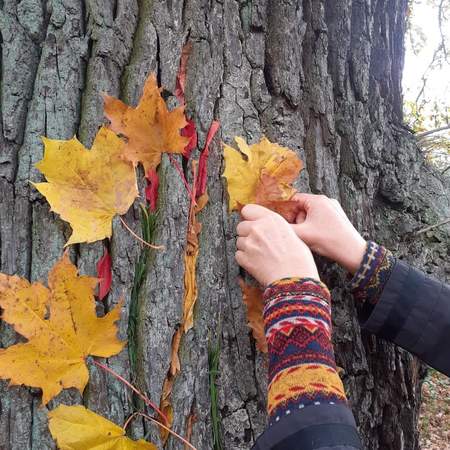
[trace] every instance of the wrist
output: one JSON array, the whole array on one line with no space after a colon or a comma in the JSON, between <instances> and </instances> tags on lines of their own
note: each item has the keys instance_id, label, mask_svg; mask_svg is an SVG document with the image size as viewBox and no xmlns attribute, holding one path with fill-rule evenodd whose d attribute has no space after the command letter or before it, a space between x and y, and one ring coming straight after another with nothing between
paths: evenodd
<instances>
[{"instance_id":1,"label":"wrist","mask_svg":"<svg viewBox=\"0 0 450 450\"><path fill-rule=\"evenodd\" d=\"M367 249L367 241L358 234L358 236L355 236L350 243L345 246L340 253L339 257L336 260L340 266L353 275L357 272L361 265L364 256Z\"/></svg>"},{"instance_id":2,"label":"wrist","mask_svg":"<svg viewBox=\"0 0 450 450\"><path fill-rule=\"evenodd\" d=\"M319 282L321 282L317 269L313 270L313 269L304 271L296 269L291 270L287 270L275 271L271 273L271 277L266 279L265 286L269 286L277 283L284 280L316 280Z\"/></svg>"}]
</instances>

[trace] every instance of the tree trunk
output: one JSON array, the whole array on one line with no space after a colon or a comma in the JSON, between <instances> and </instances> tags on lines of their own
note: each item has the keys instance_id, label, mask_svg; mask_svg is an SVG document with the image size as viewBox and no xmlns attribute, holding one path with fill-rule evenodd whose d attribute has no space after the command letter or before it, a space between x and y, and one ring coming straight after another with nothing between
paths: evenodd
<instances>
[{"instance_id":1,"label":"tree trunk","mask_svg":"<svg viewBox=\"0 0 450 450\"><path fill-rule=\"evenodd\" d=\"M221 139L228 143L239 135L254 143L263 135L296 151L307 166L297 187L339 199L357 227L367 236L380 241L400 256L442 278L448 277L449 225L416 236L415 231L450 216L450 188L424 162L411 136L402 125L401 77L407 0L85 0L0 0L1 59L0 148L0 271L46 282L48 271L62 253L70 228L49 210L49 206L28 182L42 179L34 165L44 154L40 135L66 140L75 134L88 147L103 119L100 92L107 92L135 105L147 74L155 71L161 84L173 93L182 45L188 41L194 45L187 72L187 112L198 124L201 145L213 117L221 122ZM236 216L227 214L220 139L215 138L210 152L208 187L210 202L199 218L203 225L198 266L199 295L193 328L184 336L181 346L181 371L173 390L174 430L185 436L189 415L195 415L191 441L200 450L213 449L208 359L208 342L221 338L218 390L223 449L248 449L265 427L266 359L256 349L248 330L237 278L240 272L234 260ZM135 296L131 296L137 262L142 249L116 219L112 238L113 286L105 307L107 311L123 296L125 300L120 328L122 337L130 336L128 349L104 362L145 391L157 403L169 365L171 338L180 321L183 292L183 261L188 213L188 197L179 176L165 157L161 166L160 211L156 241L166 246L166 251L153 253L145 280ZM324 280L332 288L335 349L349 397L366 449L417 449L420 365L408 354L359 330L353 302L343 288L345 274L333 265L320 260ZM0 384L0 450L55 449L47 428L46 408L41 406L39 390ZM67 389L48 405L82 403L121 425L139 405L122 383L90 366L91 380L83 395ZM103 248L100 243L75 246L70 250L82 273L94 275ZM135 419L130 434L159 442L158 428ZM8 325L0 323L0 346L7 347L19 339ZM139 202L124 218L135 230L139 230ZM169 438L167 449L183 448L179 442ZM127 333L129 323L135 325L135 334ZM137 357L131 364L130 351Z\"/></svg>"}]
</instances>

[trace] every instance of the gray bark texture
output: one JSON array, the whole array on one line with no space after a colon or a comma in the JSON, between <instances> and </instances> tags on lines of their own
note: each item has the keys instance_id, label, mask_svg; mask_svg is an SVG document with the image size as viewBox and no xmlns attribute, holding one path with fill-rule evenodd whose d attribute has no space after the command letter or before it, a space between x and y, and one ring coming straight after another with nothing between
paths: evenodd
<instances>
[{"instance_id":1,"label":"gray bark texture","mask_svg":"<svg viewBox=\"0 0 450 450\"><path fill-rule=\"evenodd\" d=\"M182 368L173 390L174 430L185 436L188 416L195 415L191 442L200 450L213 449L208 367L208 342L221 337L218 390L223 449L232 450L248 449L265 427L266 359L257 350L248 330L238 282L239 270L234 260L236 215L228 215L224 184L221 140L231 144L235 135L254 143L263 135L296 151L307 167L298 181L299 189L338 198L359 231L392 249L394 253L442 279L450 278L448 224L416 236L416 231L450 216L450 187L424 161L410 133L403 127L401 82L407 0L0 0L1 65L0 130L0 271L46 282L48 271L60 256L70 231L28 181L43 179L33 165L43 157L42 135L62 140L76 135L88 147L103 121L101 91L135 105L147 75L154 71L167 91L173 92L183 43L192 42L193 50L188 64L186 96L188 114L197 122L201 149L212 119L220 120L221 128L210 149L208 189L211 200L199 218L203 224L198 265L199 294L193 328L183 338L180 355ZM332 290L335 350L345 385L366 449L417 449L421 366L411 355L360 331L353 302L343 287L346 274L327 261L318 260L323 277ZM148 272L134 305L136 365L131 364L128 350L103 362L128 379L133 381L158 404L168 367L172 336L181 319L183 291L183 251L185 247L189 202L179 175L165 157L161 166L160 211L156 242L166 246L166 251L152 253ZM40 390L0 383L0 450L56 449L47 427L47 408L42 406ZM83 395L71 390L64 391L47 406L82 403L120 425L140 405L124 385L90 364L90 382ZM103 308L108 311L123 296L125 300L119 334L126 339L130 315L131 291L141 247L116 219L111 244L113 263L113 287ZM94 275L103 248L100 243L74 246L70 251L82 274ZM150 423L135 419L129 433L159 443L159 431ZM0 346L6 347L22 339L0 321ZM140 228L138 204L124 218L136 231ZM182 444L170 437L167 449L181 449Z\"/></svg>"}]
</instances>

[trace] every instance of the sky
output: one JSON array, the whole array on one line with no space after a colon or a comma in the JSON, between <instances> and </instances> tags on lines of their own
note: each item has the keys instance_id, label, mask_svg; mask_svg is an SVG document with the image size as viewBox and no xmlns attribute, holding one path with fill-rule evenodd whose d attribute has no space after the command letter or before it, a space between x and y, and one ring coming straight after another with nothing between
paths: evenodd
<instances>
[{"instance_id":1,"label":"sky","mask_svg":"<svg viewBox=\"0 0 450 450\"><path fill-rule=\"evenodd\" d=\"M433 55L441 40L438 18L438 8L432 4L436 2L426 0L415 0L412 8L411 17L411 26L412 34L407 36L405 43L406 49L405 64L403 78L403 83L404 99L407 101L414 101L420 91L422 84L421 78L433 58ZM435 99L444 106L450 107L450 64L446 62L441 69L437 69L430 72L424 93L424 98L432 103ZM417 42L421 42L425 43L421 49L416 55L411 44L411 38ZM448 20L443 32L447 35L448 51L450 52L450 20ZM448 8L447 16L450 16L450 8ZM432 128L435 128L429 122L428 125ZM428 107L425 112L431 112ZM450 62L450 54L448 56Z\"/></svg>"}]
</instances>

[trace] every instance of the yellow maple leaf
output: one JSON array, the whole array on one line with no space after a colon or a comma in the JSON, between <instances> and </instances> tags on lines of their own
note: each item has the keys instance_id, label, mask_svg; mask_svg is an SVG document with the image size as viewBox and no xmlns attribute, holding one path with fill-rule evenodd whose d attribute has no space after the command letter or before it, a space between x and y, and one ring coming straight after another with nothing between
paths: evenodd
<instances>
[{"instance_id":1,"label":"yellow maple leaf","mask_svg":"<svg viewBox=\"0 0 450 450\"><path fill-rule=\"evenodd\" d=\"M100 450L157 450L156 446L142 439L134 441L125 436L124 429L103 417L80 405L72 406L61 405L48 413L49 421L49 428L52 435L61 450L87 450L91 449Z\"/></svg>"},{"instance_id":2,"label":"yellow maple leaf","mask_svg":"<svg viewBox=\"0 0 450 450\"><path fill-rule=\"evenodd\" d=\"M162 153L182 153L189 141L188 137L181 136L180 132L187 124L184 112L184 106L169 111L158 87L155 75L151 74L145 82L142 96L136 108L130 107L114 97L103 95L105 116L110 120L110 129L123 135L128 139L123 152L124 157L135 165L142 163L146 173L151 169L156 169L160 162Z\"/></svg>"},{"instance_id":3,"label":"yellow maple leaf","mask_svg":"<svg viewBox=\"0 0 450 450\"><path fill-rule=\"evenodd\" d=\"M89 152L75 137L70 140L55 140L43 138L45 146L44 159L35 165L46 177L48 183L33 183L36 188L44 195L54 211L71 224L73 232L66 245L82 242L92 242L112 236L112 219L117 214L121 215L126 213L138 194L135 170L132 165L120 158L125 143L108 128L101 127Z\"/></svg>"},{"instance_id":4,"label":"yellow maple leaf","mask_svg":"<svg viewBox=\"0 0 450 450\"><path fill-rule=\"evenodd\" d=\"M240 152L227 145L224 146L225 166L224 176L227 180L227 184L229 196L229 210L235 210L246 204L258 202L258 191L261 187L261 176L269 177L276 181L276 198L272 195L271 201L282 201L289 200L295 192L291 184L298 175L302 167L302 163L293 151L271 142L265 137L258 143L249 146L241 137L235 137Z\"/></svg>"},{"instance_id":5,"label":"yellow maple leaf","mask_svg":"<svg viewBox=\"0 0 450 450\"><path fill-rule=\"evenodd\" d=\"M78 276L77 268L71 263L67 252L55 265L49 273L48 288L37 282L31 284L26 280L17 276L0 275L0 306L3 310L2 319L13 326L16 331L27 339L27 343L18 343L0 351L0 378L9 380L16 385L22 384L41 388L43 392L43 403L46 404L64 388L75 387L82 393L88 381L89 375L85 361L88 355L107 357L117 354L122 350L125 344L116 337L117 329L116 323L120 317L121 303L103 317L97 317L95 311L94 290L98 279L86 276Z\"/></svg>"},{"instance_id":6,"label":"yellow maple leaf","mask_svg":"<svg viewBox=\"0 0 450 450\"><path fill-rule=\"evenodd\" d=\"M182 326L185 333L193 327L194 323L193 317L194 309L197 300L198 290L196 276L196 267L199 251L199 235L201 231L201 223L197 220L197 215L206 205L209 198L207 192L197 199L197 204L192 204L190 210L187 237L187 243L185 251L184 260L185 273L184 276L184 288L183 313Z\"/></svg>"}]
</instances>

